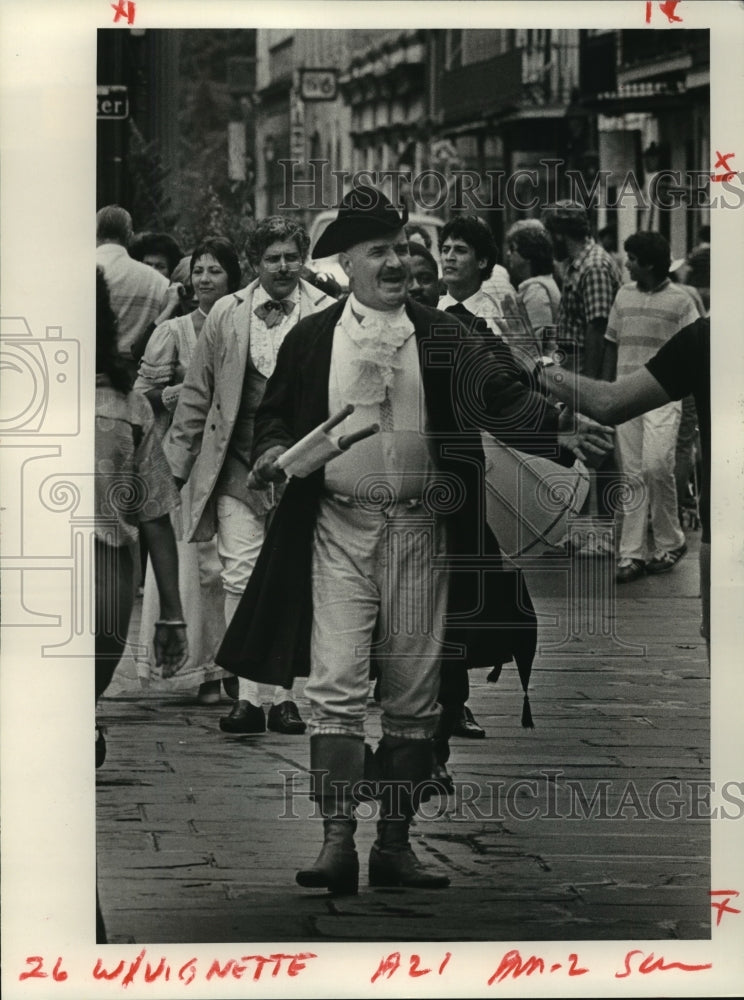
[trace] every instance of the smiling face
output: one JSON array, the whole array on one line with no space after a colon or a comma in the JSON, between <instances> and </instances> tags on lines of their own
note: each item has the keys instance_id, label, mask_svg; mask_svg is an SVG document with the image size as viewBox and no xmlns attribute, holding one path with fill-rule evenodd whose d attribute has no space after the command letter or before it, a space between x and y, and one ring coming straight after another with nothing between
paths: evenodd
<instances>
[{"instance_id":1,"label":"smiling face","mask_svg":"<svg viewBox=\"0 0 744 1000\"><path fill-rule=\"evenodd\" d=\"M394 311L402 305L407 293L410 271L410 256L405 232L401 230L395 233L374 238L357 244L339 255L340 262L349 280L350 288L362 304L381 311Z\"/></svg>"},{"instance_id":2,"label":"smiling face","mask_svg":"<svg viewBox=\"0 0 744 1000\"><path fill-rule=\"evenodd\" d=\"M292 239L275 241L269 245L262 256L256 270L260 284L271 298L277 300L285 298L295 290L299 282L302 265L302 257L296 241Z\"/></svg>"},{"instance_id":3,"label":"smiling face","mask_svg":"<svg viewBox=\"0 0 744 1000\"><path fill-rule=\"evenodd\" d=\"M457 237L448 237L441 246L442 278L450 295L458 301L462 301L475 293L482 284L484 271L488 264L486 258L478 258L473 247L461 238Z\"/></svg>"},{"instance_id":4,"label":"smiling face","mask_svg":"<svg viewBox=\"0 0 744 1000\"><path fill-rule=\"evenodd\" d=\"M216 258L210 254L205 254L197 258L191 273L192 284L199 306L204 312L208 312L216 300L228 293L228 274Z\"/></svg>"}]
</instances>

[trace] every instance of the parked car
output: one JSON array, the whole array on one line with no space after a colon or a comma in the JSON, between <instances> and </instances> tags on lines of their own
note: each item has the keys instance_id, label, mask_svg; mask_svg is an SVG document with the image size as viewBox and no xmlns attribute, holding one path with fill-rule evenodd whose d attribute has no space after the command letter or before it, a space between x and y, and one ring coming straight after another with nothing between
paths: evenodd
<instances>
[{"instance_id":1,"label":"parked car","mask_svg":"<svg viewBox=\"0 0 744 1000\"><path fill-rule=\"evenodd\" d=\"M312 251L325 229L337 216L337 212L333 210L321 212L315 216L310 225L308 233L310 241L310 255L307 261L307 266L317 273L330 275L339 283L344 290L348 290L348 280L336 254L328 257L316 260L312 260ZM439 264L438 237L439 233L444 224L444 220L438 217L419 213L412 213L409 217L409 225L421 226L431 236L431 252Z\"/></svg>"}]
</instances>

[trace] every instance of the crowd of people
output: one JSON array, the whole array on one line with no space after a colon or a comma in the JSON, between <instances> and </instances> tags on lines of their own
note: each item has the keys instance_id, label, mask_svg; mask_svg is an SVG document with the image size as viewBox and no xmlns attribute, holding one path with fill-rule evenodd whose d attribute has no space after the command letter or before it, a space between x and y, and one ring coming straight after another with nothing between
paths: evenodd
<instances>
[{"instance_id":1,"label":"crowd of people","mask_svg":"<svg viewBox=\"0 0 744 1000\"><path fill-rule=\"evenodd\" d=\"M374 188L349 192L312 253L317 260L337 253L349 283L346 289L308 265L309 241L303 225L278 215L256 221L245 248L209 233L186 255L169 234L134 233L130 215L120 205L102 207L97 216L98 315L96 437L99 591L96 699L104 693L124 647L133 601L110 598L144 585L137 655L140 680L193 668L199 703L233 702L218 724L226 735L309 733L313 791L325 828L318 861L297 874L299 885L355 893L360 867L354 842L360 786L380 802L378 835L369 860L369 884L444 887L449 879L422 866L409 845L408 830L426 783L448 794L450 740L486 736L469 707L468 669L486 666L495 681L504 663L515 660L524 691L522 725L531 725L528 685L536 646L536 617L522 572L501 555L498 533L486 519L483 492L493 444L547 457L566 468L580 460L593 478L584 509L618 526L614 549L590 540L570 557L614 558L618 584L672 570L687 550L680 512L692 496L702 515L704 548L709 542L709 478L704 459L709 422L699 371L669 374L661 362L681 333L699 350L710 295L673 276L669 243L659 232L637 232L624 243L629 282L623 282L617 258L593 234L583 206L563 201L507 230L503 266L491 228L476 215L457 215L443 226L435 258L426 231L407 228L407 217ZM361 440L308 475L286 477L280 456L338 412L347 412L342 431ZM380 704L382 739L374 752L364 741L370 696ZM131 476L138 484L112 516L111 476ZM301 718L296 690L301 677L310 718ZM106 751L97 727L98 764ZM240 267L244 250L251 275Z\"/></svg>"}]
</instances>

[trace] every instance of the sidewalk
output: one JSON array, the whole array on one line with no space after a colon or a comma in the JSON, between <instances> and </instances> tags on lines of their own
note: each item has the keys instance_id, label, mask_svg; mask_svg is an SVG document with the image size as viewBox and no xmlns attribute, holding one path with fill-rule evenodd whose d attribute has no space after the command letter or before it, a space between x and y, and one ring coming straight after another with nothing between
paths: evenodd
<instances>
[{"instance_id":1,"label":"sidewalk","mask_svg":"<svg viewBox=\"0 0 744 1000\"><path fill-rule=\"evenodd\" d=\"M520 728L521 692L514 663L505 666L498 684L486 683L487 670L471 671L471 708L488 735L485 740L453 739L450 769L458 785L455 796L430 801L411 832L417 854L452 879L448 890L369 889L364 866L375 833L373 819L360 819L357 839L363 866L359 896L338 898L296 886L293 873L316 857L321 840L321 821L308 819L308 738L271 734L234 739L219 732L218 719L229 711L229 702L207 707L195 703L195 687L141 690L132 659L124 659L97 715L108 732L108 757L96 774L100 903L111 943L217 942L698 939L710 937L710 821L690 818L690 782L709 780L709 686L705 645L699 636L698 533L689 532L690 551L673 572L618 587L614 634L592 594L603 594L602 560L575 560L572 576L561 559L524 566L542 628L530 692L535 730ZM369 741L379 738L379 709L370 702Z\"/></svg>"}]
</instances>

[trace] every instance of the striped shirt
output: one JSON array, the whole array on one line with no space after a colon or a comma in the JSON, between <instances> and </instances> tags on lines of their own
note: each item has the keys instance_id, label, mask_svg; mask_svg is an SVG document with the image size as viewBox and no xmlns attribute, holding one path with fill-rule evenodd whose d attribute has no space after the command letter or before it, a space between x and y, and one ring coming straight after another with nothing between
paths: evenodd
<instances>
[{"instance_id":1,"label":"striped shirt","mask_svg":"<svg viewBox=\"0 0 744 1000\"><path fill-rule=\"evenodd\" d=\"M102 268L109 290L111 306L117 319L118 327L117 346L126 359L131 358L131 348L163 310L169 285L169 280L150 266L130 258L125 248L117 244L102 244L96 248L96 264Z\"/></svg>"},{"instance_id":2,"label":"striped shirt","mask_svg":"<svg viewBox=\"0 0 744 1000\"><path fill-rule=\"evenodd\" d=\"M629 374L648 362L663 345L682 328L694 322L699 313L691 297L667 278L653 290L641 291L635 282L626 284L619 290L610 314L605 339L617 345L617 378Z\"/></svg>"}]
</instances>

